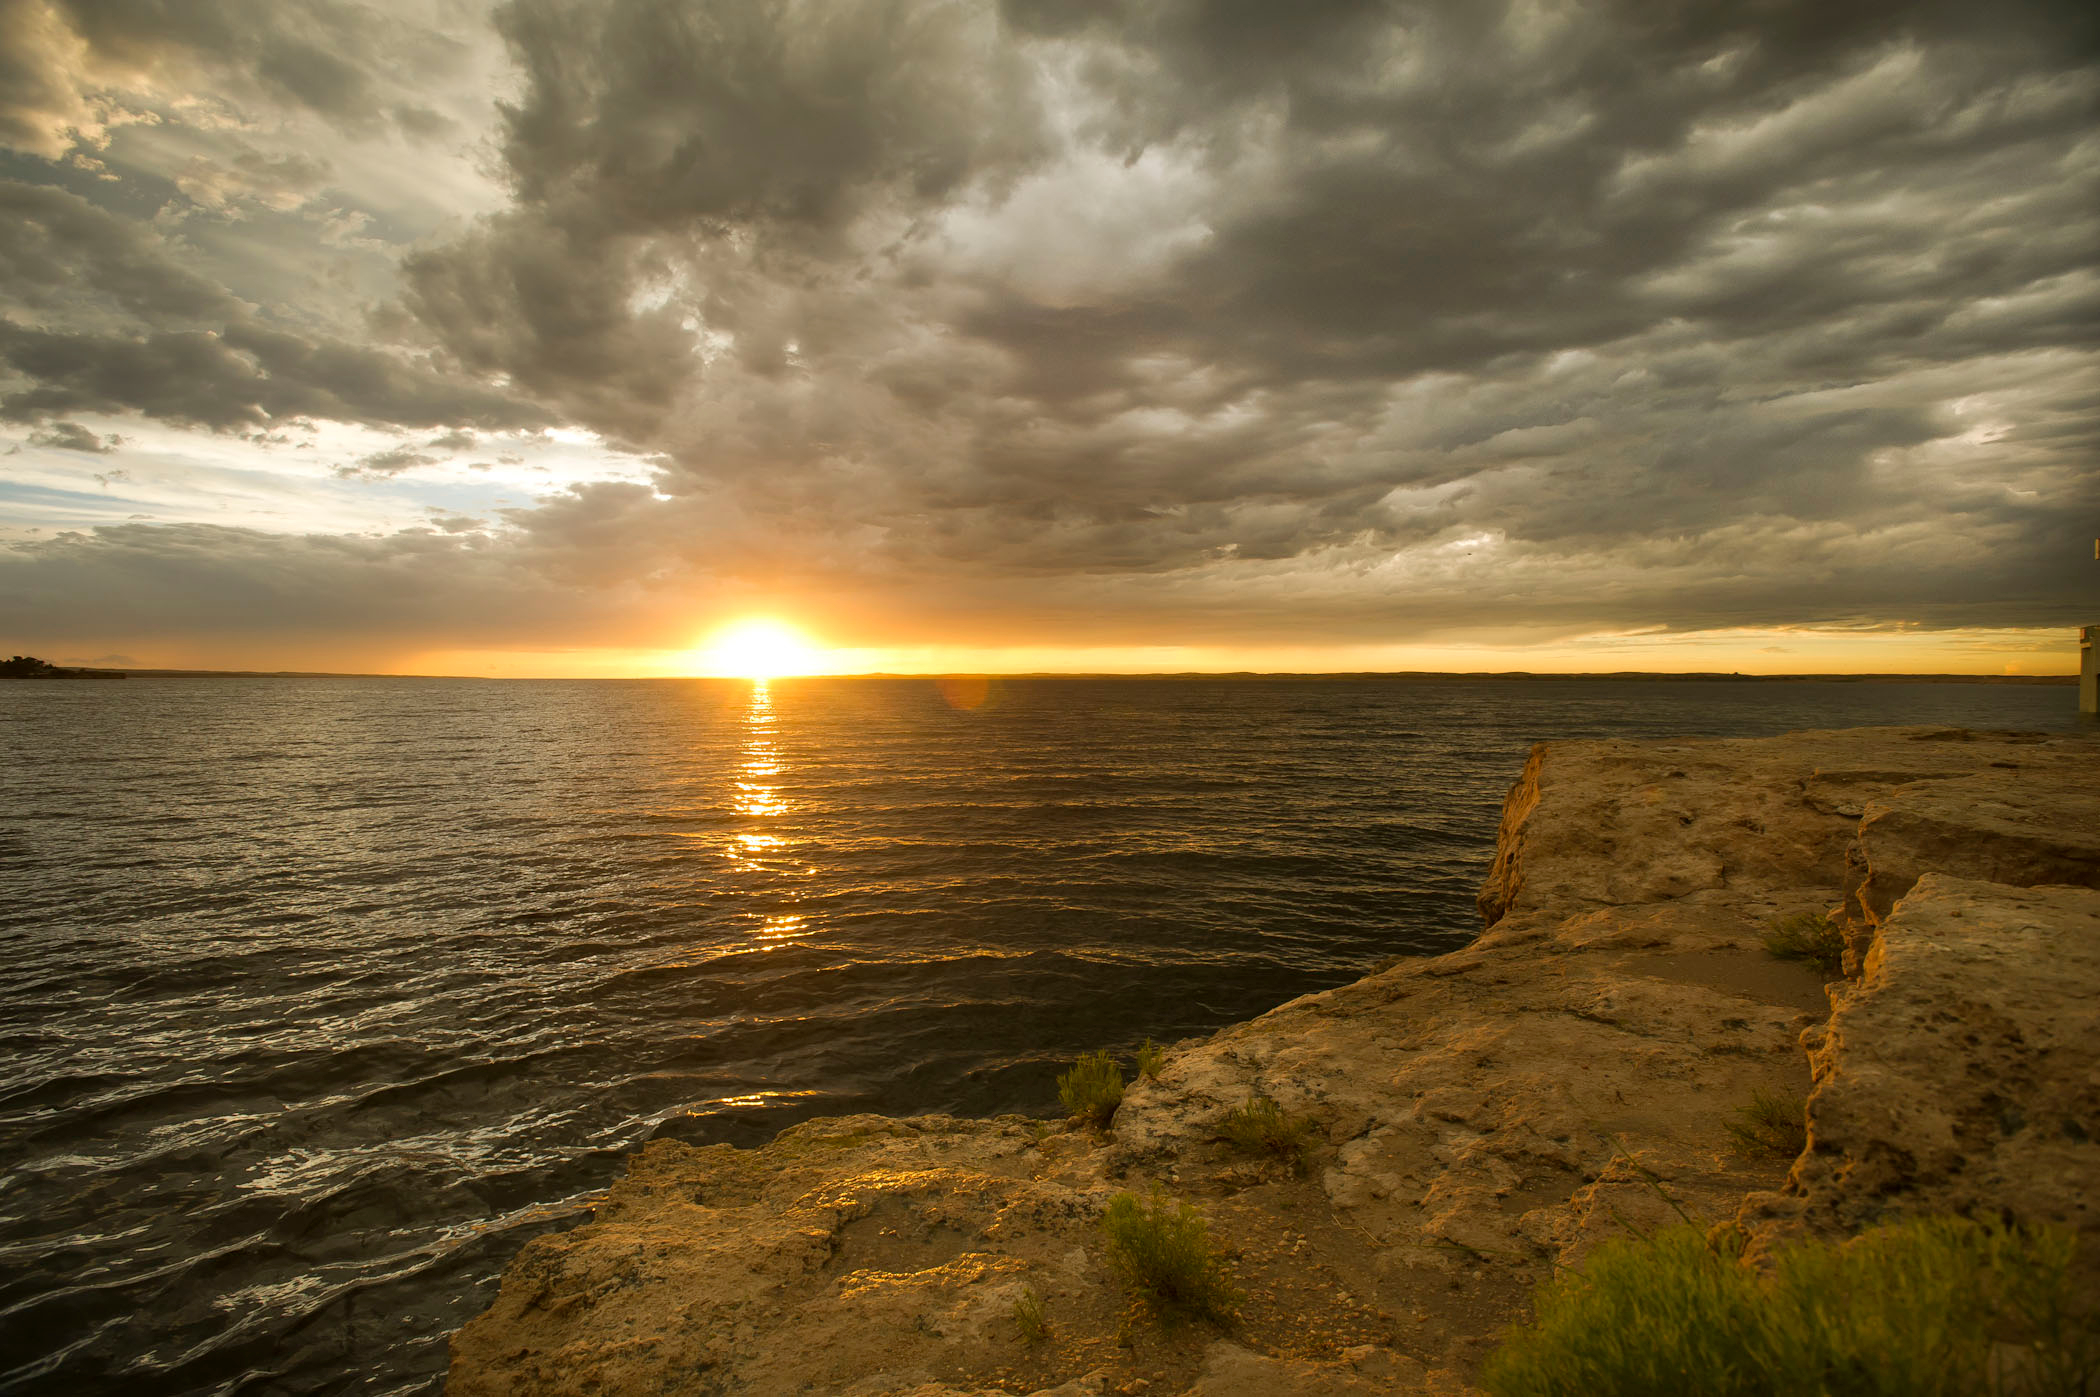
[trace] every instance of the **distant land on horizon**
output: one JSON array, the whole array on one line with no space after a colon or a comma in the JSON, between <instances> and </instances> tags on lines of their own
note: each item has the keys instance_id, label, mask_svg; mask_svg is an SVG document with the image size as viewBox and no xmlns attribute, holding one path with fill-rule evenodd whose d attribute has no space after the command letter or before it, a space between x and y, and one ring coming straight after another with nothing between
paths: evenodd
<instances>
[{"instance_id":1,"label":"distant land on horizon","mask_svg":"<svg viewBox=\"0 0 2100 1397\"><path fill-rule=\"evenodd\" d=\"M1406 679L1536 681L1669 679L1708 682L1783 683L1969 683L2035 685L2077 685L2076 672L2046 675L1875 673L1813 674L1752 674L1710 671L1686 672L1625 670L1605 672L1466 671L1165 671L1144 673L1039 671L985 674L959 671L954 674L871 672L858 674L782 675L775 679L839 679L858 678L933 679L964 676L1015 679L1085 679L1089 680L1180 679L1243 680L1296 678L1359 681ZM88 672L142 678L227 678L356 679L371 678L478 679L496 682L520 682L510 677L357 672L222 670L157 668L121 668ZM681 681L712 676L636 676L615 678L611 682ZM598 678L555 682L605 682Z\"/></svg>"}]
</instances>

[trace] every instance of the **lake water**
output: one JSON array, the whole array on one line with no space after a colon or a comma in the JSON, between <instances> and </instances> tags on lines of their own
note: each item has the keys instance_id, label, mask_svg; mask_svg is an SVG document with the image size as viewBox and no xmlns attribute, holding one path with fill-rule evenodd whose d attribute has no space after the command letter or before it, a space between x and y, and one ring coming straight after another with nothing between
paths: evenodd
<instances>
[{"instance_id":1,"label":"lake water","mask_svg":"<svg viewBox=\"0 0 2100 1397\"><path fill-rule=\"evenodd\" d=\"M439 1383L448 1333L487 1304L502 1266L532 1234L571 1222L639 1144L659 1136L753 1144L807 1116L853 1110L1050 1113L1055 1072L1080 1050L1204 1033L1402 954L1441 952L1469 939L1502 797L1535 739L1589 736L1746 735L1880 722L2069 729L2075 690L2013 686L1269 679L546 682L137 680L0 685L0 1042L0 1391L71 1393L422 1393Z\"/></svg>"}]
</instances>

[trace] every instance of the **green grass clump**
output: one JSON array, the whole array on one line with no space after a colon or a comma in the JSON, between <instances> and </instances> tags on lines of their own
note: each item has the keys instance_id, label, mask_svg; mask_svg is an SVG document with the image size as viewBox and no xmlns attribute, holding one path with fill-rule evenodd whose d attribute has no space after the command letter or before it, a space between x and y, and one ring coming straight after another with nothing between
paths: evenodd
<instances>
[{"instance_id":1,"label":"green grass clump","mask_svg":"<svg viewBox=\"0 0 2100 1397\"><path fill-rule=\"evenodd\" d=\"M1033 1344L1046 1340L1051 1332L1040 1296L1032 1289L1027 1289L1014 1301L1012 1314L1025 1342Z\"/></svg>"},{"instance_id":2,"label":"green grass clump","mask_svg":"<svg viewBox=\"0 0 2100 1397\"><path fill-rule=\"evenodd\" d=\"M1729 1133L1746 1149L1766 1152L1790 1159L1799 1155L1807 1146L1806 1098L1753 1090L1751 1101L1736 1112L1737 1118L1728 1125Z\"/></svg>"},{"instance_id":3,"label":"green grass clump","mask_svg":"<svg viewBox=\"0 0 2100 1397\"><path fill-rule=\"evenodd\" d=\"M1059 1100L1070 1118L1099 1127L1106 1127L1122 1100L1125 1086L1120 1067L1107 1051L1101 1051L1080 1056L1073 1068L1057 1077Z\"/></svg>"},{"instance_id":4,"label":"green grass clump","mask_svg":"<svg viewBox=\"0 0 2100 1397\"><path fill-rule=\"evenodd\" d=\"M1164 1322L1194 1318L1229 1324L1241 1297L1230 1284L1208 1242L1206 1224L1194 1208L1170 1199L1161 1185L1154 1184L1149 1204L1126 1192L1113 1197L1102 1219L1111 1264L1129 1290Z\"/></svg>"},{"instance_id":5,"label":"green grass clump","mask_svg":"<svg viewBox=\"0 0 2100 1397\"><path fill-rule=\"evenodd\" d=\"M1774 957L1803 962L1829 976L1840 976L1846 944L1842 926L1824 913L1800 913L1771 920L1762 939L1764 947Z\"/></svg>"},{"instance_id":6,"label":"green grass clump","mask_svg":"<svg viewBox=\"0 0 2100 1397\"><path fill-rule=\"evenodd\" d=\"M1148 1036L1136 1053L1135 1066L1139 1075L1145 1078L1156 1079L1165 1066L1165 1051Z\"/></svg>"},{"instance_id":7,"label":"green grass clump","mask_svg":"<svg viewBox=\"0 0 2100 1397\"><path fill-rule=\"evenodd\" d=\"M1310 1146L1308 1138L1315 1127L1310 1118L1286 1113L1275 1100L1265 1095L1257 1095L1227 1114L1220 1127L1223 1138L1236 1149L1244 1153L1273 1156L1285 1160L1297 1172L1303 1172Z\"/></svg>"},{"instance_id":8,"label":"green grass clump","mask_svg":"<svg viewBox=\"0 0 2100 1397\"><path fill-rule=\"evenodd\" d=\"M2075 1235L2067 1228L2013 1229L1956 1218L1930 1218L1874 1229L1844 1245L1804 1242L1779 1252L1769 1277L1739 1262L1740 1239L1712 1246L1696 1226L1672 1226L1647 1239L1600 1246L1583 1269L1540 1290L1535 1325L1515 1332L1481 1369L1480 1385L1494 1397L1982 1397L2083 1397L2100 1378L2100 1335L2089 1300L2079 1314L2070 1277Z\"/></svg>"}]
</instances>

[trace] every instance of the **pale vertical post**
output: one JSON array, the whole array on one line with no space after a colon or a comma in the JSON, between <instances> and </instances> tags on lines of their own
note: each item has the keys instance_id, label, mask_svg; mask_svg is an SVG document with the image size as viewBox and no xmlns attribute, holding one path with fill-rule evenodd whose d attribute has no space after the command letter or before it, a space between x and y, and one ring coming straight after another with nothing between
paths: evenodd
<instances>
[{"instance_id":1,"label":"pale vertical post","mask_svg":"<svg viewBox=\"0 0 2100 1397\"><path fill-rule=\"evenodd\" d=\"M2080 650L2079 711L2081 715L2100 716L2100 626L2090 625L2080 629Z\"/></svg>"},{"instance_id":2,"label":"pale vertical post","mask_svg":"<svg viewBox=\"0 0 2100 1397\"><path fill-rule=\"evenodd\" d=\"M2100 717L2100 625L2087 625L2080 629L2080 655L2079 710L2080 715ZM2094 558L2100 561L2100 539L2094 539Z\"/></svg>"}]
</instances>

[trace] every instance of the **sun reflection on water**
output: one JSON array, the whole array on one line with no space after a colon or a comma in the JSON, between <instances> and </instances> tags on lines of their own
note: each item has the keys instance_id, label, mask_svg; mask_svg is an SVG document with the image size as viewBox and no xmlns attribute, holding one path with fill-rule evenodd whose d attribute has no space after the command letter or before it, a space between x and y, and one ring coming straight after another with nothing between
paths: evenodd
<instances>
[{"instance_id":1,"label":"sun reflection on water","mask_svg":"<svg viewBox=\"0 0 2100 1397\"><path fill-rule=\"evenodd\" d=\"M770 878L814 875L814 867L791 865L787 857L793 844L775 822L792 810L780 783L788 768L778 740L778 716L767 680L754 679L745 715L745 736L742 758L732 783L730 806L736 817L752 823L732 834L727 852L731 862L743 871ZM815 929L801 913L753 912L760 922L755 939L767 948L805 935ZM786 900L795 900L796 893L780 889Z\"/></svg>"},{"instance_id":2,"label":"sun reflection on water","mask_svg":"<svg viewBox=\"0 0 2100 1397\"><path fill-rule=\"evenodd\" d=\"M774 711L768 683L763 679L753 681L750 701L746 715L746 736L743 763L734 786L733 810L740 816L761 818L782 814L786 807L774 782L784 771L775 736L777 717Z\"/></svg>"}]
</instances>

